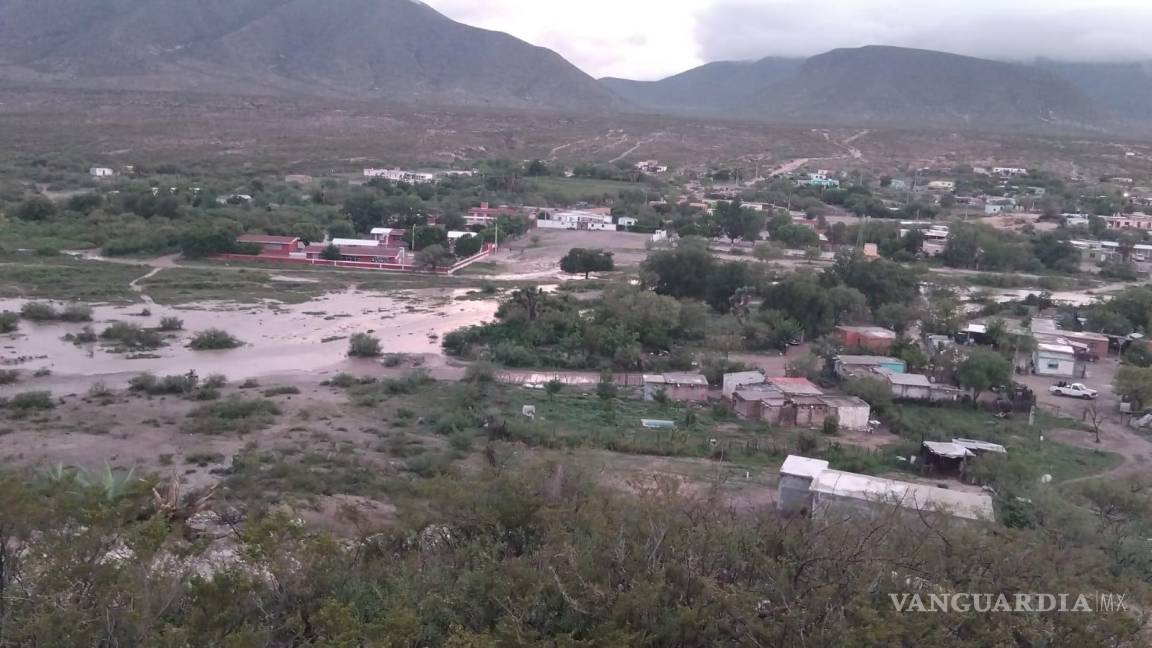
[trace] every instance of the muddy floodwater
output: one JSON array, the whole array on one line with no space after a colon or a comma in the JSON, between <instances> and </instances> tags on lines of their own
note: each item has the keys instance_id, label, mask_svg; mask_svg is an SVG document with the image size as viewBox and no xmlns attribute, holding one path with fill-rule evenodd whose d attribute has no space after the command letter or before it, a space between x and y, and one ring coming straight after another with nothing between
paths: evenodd
<instances>
[{"instance_id":1,"label":"muddy floodwater","mask_svg":"<svg viewBox=\"0 0 1152 648\"><path fill-rule=\"evenodd\" d=\"M33 389L80 391L99 380L116 389L138 373L174 374L194 371L202 376L218 372L235 381L270 376L319 374L363 368L370 360L346 359L349 335L370 331L380 339L383 353L441 354L440 337L453 330L492 319L498 306L497 301L465 298L467 290L429 289L397 292L385 295L354 292L333 293L302 304L241 305L225 303L201 303L176 307L154 305L106 306L94 305L94 320L90 325L98 332L115 320L157 328L162 317L173 316L182 319L185 327L158 350L142 352L148 357L131 358L129 354L115 353L99 344L75 345L63 339L66 334L79 332L84 324L21 321L18 333L0 336L0 368L17 368L22 374L18 384L0 387L0 394ZM194 351L186 347L193 334L210 327L226 330L246 343L241 348L221 351ZM0 310L19 311L26 300L0 300ZM32 377L40 369L50 370L50 376ZM145 307L151 313L139 315Z\"/></svg>"}]
</instances>

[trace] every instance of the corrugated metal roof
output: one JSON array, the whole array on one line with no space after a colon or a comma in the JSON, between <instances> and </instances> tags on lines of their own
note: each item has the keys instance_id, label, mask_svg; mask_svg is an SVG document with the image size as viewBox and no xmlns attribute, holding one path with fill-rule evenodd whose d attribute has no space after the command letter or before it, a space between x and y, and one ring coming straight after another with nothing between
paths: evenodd
<instances>
[{"instance_id":1,"label":"corrugated metal roof","mask_svg":"<svg viewBox=\"0 0 1152 648\"><path fill-rule=\"evenodd\" d=\"M781 467L780 474L813 478L828 468L829 462L825 460L821 460L795 455L789 455Z\"/></svg>"},{"instance_id":2,"label":"corrugated metal roof","mask_svg":"<svg viewBox=\"0 0 1152 648\"><path fill-rule=\"evenodd\" d=\"M924 441L922 445L932 453L946 458L957 459L968 457L972 454L968 449L958 444L951 442L944 442Z\"/></svg>"},{"instance_id":3,"label":"corrugated metal roof","mask_svg":"<svg viewBox=\"0 0 1152 648\"><path fill-rule=\"evenodd\" d=\"M895 373L887 371L880 372L890 383L903 386L920 387L931 387L931 383L927 376L921 374Z\"/></svg>"},{"instance_id":4,"label":"corrugated metal roof","mask_svg":"<svg viewBox=\"0 0 1152 648\"><path fill-rule=\"evenodd\" d=\"M963 492L926 485L897 481L828 469L823 471L813 479L811 490L823 494L880 503L886 503L912 509L927 510L939 509L957 517L976 520L994 520L994 510L991 498L987 494Z\"/></svg>"},{"instance_id":5,"label":"corrugated metal roof","mask_svg":"<svg viewBox=\"0 0 1152 648\"><path fill-rule=\"evenodd\" d=\"M905 365L904 361L897 358L883 356L867 355L843 355L836 357L841 364L850 365L869 365L896 364Z\"/></svg>"}]
</instances>

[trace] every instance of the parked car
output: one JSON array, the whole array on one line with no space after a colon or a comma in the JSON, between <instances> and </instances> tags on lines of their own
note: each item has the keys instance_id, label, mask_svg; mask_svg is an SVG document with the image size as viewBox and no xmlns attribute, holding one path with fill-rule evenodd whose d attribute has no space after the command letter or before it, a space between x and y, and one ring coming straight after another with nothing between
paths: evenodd
<instances>
[{"instance_id":1,"label":"parked car","mask_svg":"<svg viewBox=\"0 0 1152 648\"><path fill-rule=\"evenodd\" d=\"M1067 383L1062 381L1049 387L1049 392L1053 394L1069 397L1085 399L1094 399L1097 395L1097 391L1087 387L1081 383Z\"/></svg>"}]
</instances>

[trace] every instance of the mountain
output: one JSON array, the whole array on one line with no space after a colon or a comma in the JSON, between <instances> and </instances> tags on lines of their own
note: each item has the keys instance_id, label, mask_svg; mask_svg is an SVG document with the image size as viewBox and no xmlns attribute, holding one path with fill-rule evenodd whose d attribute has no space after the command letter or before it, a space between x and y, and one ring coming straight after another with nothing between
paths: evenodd
<instances>
[{"instance_id":1,"label":"mountain","mask_svg":"<svg viewBox=\"0 0 1152 648\"><path fill-rule=\"evenodd\" d=\"M1064 79L1036 67L924 50L879 46L837 49L808 59L792 77L756 92L756 112L779 118L866 123L919 123L943 125L1018 126L1050 125L1080 127L1097 123L1102 117L1100 108L1087 94Z\"/></svg>"},{"instance_id":2,"label":"mountain","mask_svg":"<svg viewBox=\"0 0 1152 648\"><path fill-rule=\"evenodd\" d=\"M1074 63L1045 61L1037 61L1036 66L1071 83L1096 101L1123 118L1147 121L1152 115L1152 61L1121 63Z\"/></svg>"},{"instance_id":3,"label":"mountain","mask_svg":"<svg viewBox=\"0 0 1152 648\"><path fill-rule=\"evenodd\" d=\"M508 35L459 24L414 0L0 0L0 79L75 87L153 90L188 90L214 93L295 94L365 99L389 99L453 104L592 109L611 108L619 99L550 49L533 46Z\"/></svg>"},{"instance_id":4,"label":"mountain","mask_svg":"<svg viewBox=\"0 0 1152 648\"><path fill-rule=\"evenodd\" d=\"M1096 99L1095 89L1066 70L995 61L925 50L882 46L836 49L804 60L769 58L754 62L716 62L653 83L601 78L600 83L633 104L650 110L701 113L792 121L877 124L994 127L1094 128L1109 121L1114 104ZM1127 101L1136 109L1142 99L1134 98ZM1145 108L1144 118L1152 118L1152 110Z\"/></svg>"},{"instance_id":5,"label":"mountain","mask_svg":"<svg viewBox=\"0 0 1152 648\"><path fill-rule=\"evenodd\" d=\"M741 103L747 100L756 89L763 88L788 78L800 68L805 59L769 57L755 61L725 61L710 63L658 81L635 81L609 77L598 80L601 84L628 102L637 106L677 112L738 112L742 110Z\"/></svg>"}]
</instances>

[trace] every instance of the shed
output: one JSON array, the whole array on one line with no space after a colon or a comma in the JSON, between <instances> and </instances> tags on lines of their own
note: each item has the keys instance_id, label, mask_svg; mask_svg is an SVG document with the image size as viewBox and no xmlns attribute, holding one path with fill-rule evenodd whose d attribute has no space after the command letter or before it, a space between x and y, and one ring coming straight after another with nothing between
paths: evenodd
<instances>
[{"instance_id":1,"label":"shed","mask_svg":"<svg viewBox=\"0 0 1152 648\"><path fill-rule=\"evenodd\" d=\"M857 513L881 513L894 506L914 513L918 519L921 511L940 513L970 520L994 521L995 517L992 500L989 494L958 491L929 485L898 481L829 469L825 469L812 480L812 511L814 517L847 516Z\"/></svg>"},{"instance_id":2,"label":"shed","mask_svg":"<svg viewBox=\"0 0 1152 648\"><path fill-rule=\"evenodd\" d=\"M868 429L871 418L871 409L867 402L855 396L823 396L822 399L829 409L829 415L836 417L840 428L849 431L859 431Z\"/></svg>"},{"instance_id":3,"label":"shed","mask_svg":"<svg viewBox=\"0 0 1152 648\"><path fill-rule=\"evenodd\" d=\"M812 493L811 486L813 481L819 474L828 469L828 461L815 459L794 455L789 455L781 466L778 488L778 509L784 514L806 514L812 510Z\"/></svg>"},{"instance_id":4,"label":"shed","mask_svg":"<svg viewBox=\"0 0 1152 648\"><path fill-rule=\"evenodd\" d=\"M765 375L760 371L748 371L742 372L727 373L723 375L722 384L722 395L726 398L732 398L734 393L741 387L749 385L760 385L766 382Z\"/></svg>"},{"instance_id":5,"label":"shed","mask_svg":"<svg viewBox=\"0 0 1152 648\"><path fill-rule=\"evenodd\" d=\"M927 376L920 374L894 373L882 370L879 374L889 384L894 397L899 399L916 400L931 400L931 389L932 385Z\"/></svg>"}]
</instances>

